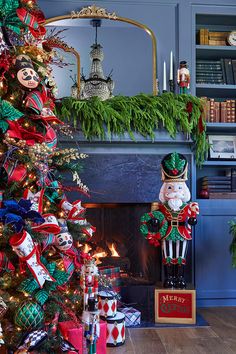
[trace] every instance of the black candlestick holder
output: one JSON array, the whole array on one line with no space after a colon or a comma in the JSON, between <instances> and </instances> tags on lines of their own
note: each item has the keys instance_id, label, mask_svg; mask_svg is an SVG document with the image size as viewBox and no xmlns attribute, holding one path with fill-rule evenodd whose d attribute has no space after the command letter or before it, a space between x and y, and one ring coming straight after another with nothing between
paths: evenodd
<instances>
[{"instance_id":1,"label":"black candlestick holder","mask_svg":"<svg viewBox=\"0 0 236 354\"><path fill-rule=\"evenodd\" d=\"M174 84L174 80L169 80L169 86L170 92L174 93L175 89Z\"/></svg>"}]
</instances>

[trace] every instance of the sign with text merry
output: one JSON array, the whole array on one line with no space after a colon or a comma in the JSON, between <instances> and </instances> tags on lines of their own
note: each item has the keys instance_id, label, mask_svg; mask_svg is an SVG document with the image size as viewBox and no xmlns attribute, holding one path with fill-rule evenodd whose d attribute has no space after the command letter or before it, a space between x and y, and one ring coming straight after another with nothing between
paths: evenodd
<instances>
[{"instance_id":1,"label":"sign with text merry","mask_svg":"<svg viewBox=\"0 0 236 354\"><path fill-rule=\"evenodd\" d=\"M196 324L196 294L195 290L191 290L159 289L155 289L155 322L157 323Z\"/></svg>"}]
</instances>

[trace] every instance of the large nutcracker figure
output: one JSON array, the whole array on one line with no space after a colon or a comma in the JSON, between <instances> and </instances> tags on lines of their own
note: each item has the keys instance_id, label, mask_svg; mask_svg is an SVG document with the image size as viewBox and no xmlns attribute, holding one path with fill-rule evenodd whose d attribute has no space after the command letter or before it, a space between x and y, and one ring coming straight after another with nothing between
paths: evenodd
<instances>
[{"instance_id":1,"label":"large nutcracker figure","mask_svg":"<svg viewBox=\"0 0 236 354\"><path fill-rule=\"evenodd\" d=\"M177 82L180 89L180 94L186 94L188 91L190 87L190 72L187 67L187 62L185 61L181 61L180 64L180 66L177 72Z\"/></svg>"},{"instance_id":2,"label":"large nutcracker figure","mask_svg":"<svg viewBox=\"0 0 236 354\"><path fill-rule=\"evenodd\" d=\"M184 278L184 268L186 264L186 258L188 242L192 239L191 234L191 227L197 223L196 217L199 212L198 202L189 202L191 197L189 189L186 184L188 165L186 158L177 152L173 152L165 156L161 163L163 185L162 185L159 196L160 202L153 203L152 212L144 215L141 220L141 231L149 242L155 246L158 246L160 241L162 249L162 263L164 264L165 274L164 287L169 288L186 288L186 282Z\"/></svg>"}]
</instances>

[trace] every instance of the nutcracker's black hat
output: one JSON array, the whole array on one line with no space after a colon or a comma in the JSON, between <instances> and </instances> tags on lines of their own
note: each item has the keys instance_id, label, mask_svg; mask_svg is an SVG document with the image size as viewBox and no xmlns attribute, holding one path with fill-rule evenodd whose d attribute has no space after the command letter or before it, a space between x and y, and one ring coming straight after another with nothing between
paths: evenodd
<instances>
[{"instance_id":1,"label":"nutcracker's black hat","mask_svg":"<svg viewBox=\"0 0 236 354\"><path fill-rule=\"evenodd\" d=\"M166 155L163 159L161 163L162 175L162 180L165 182L177 182L186 181L187 179L188 162L185 156L176 152L174 152Z\"/></svg>"},{"instance_id":2,"label":"nutcracker's black hat","mask_svg":"<svg viewBox=\"0 0 236 354\"><path fill-rule=\"evenodd\" d=\"M30 68L34 69L34 66L33 65L30 57L26 55L18 55L16 58L15 65L15 69L16 67L17 72L22 69L25 68Z\"/></svg>"}]
</instances>

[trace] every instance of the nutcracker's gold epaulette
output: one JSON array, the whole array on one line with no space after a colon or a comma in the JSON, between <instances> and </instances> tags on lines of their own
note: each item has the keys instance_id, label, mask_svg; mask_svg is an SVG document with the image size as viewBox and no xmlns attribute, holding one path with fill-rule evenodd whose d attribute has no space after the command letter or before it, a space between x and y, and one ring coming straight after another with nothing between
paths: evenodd
<instances>
[{"instance_id":1,"label":"nutcracker's gold epaulette","mask_svg":"<svg viewBox=\"0 0 236 354\"><path fill-rule=\"evenodd\" d=\"M152 201L151 207L151 211L154 211L159 210L159 202L155 202L157 201L153 202Z\"/></svg>"}]
</instances>

